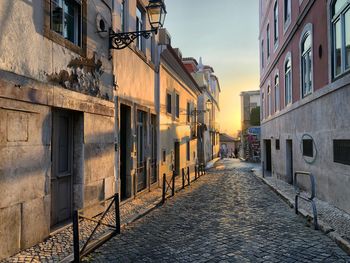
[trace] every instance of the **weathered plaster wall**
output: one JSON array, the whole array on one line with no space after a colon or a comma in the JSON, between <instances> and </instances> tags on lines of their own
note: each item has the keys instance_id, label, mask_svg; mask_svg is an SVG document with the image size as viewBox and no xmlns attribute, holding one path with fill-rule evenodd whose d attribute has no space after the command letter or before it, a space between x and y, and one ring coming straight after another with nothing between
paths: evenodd
<instances>
[{"instance_id":1,"label":"weathered plaster wall","mask_svg":"<svg viewBox=\"0 0 350 263\"><path fill-rule=\"evenodd\" d=\"M302 170L310 172L316 176L317 197L329 202L350 213L350 192L347 190L350 182L350 166L333 162L333 139L350 139L350 121L348 117L350 110L350 87L348 86L336 90L323 96L316 93L311 95L309 103L297 105L289 112L282 111L278 117L266 122L262 123L262 140L272 138L271 149L272 147L272 164L273 176L277 176L286 180L286 139L293 139L293 163L294 171ZM317 150L317 156L315 162L311 165L306 163L303 158L300 145L303 134L310 134L314 139ZM280 139L280 150L275 150L275 138ZM265 160L265 150L263 142L262 154L262 160ZM306 188L308 184L308 181L302 181ZM331 86L324 89L330 91Z\"/></svg>"},{"instance_id":2,"label":"weathered plaster wall","mask_svg":"<svg viewBox=\"0 0 350 263\"><path fill-rule=\"evenodd\" d=\"M0 98L0 191L2 195L0 202L0 258L11 255L16 252L21 248L25 248L44 238L49 234L50 202L51 148L51 112L49 107L30 104L28 103L4 99Z\"/></svg>"},{"instance_id":3,"label":"weathered plaster wall","mask_svg":"<svg viewBox=\"0 0 350 263\"><path fill-rule=\"evenodd\" d=\"M44 28L45 14L44 10L45 0L32 1L22 0L14 1L0 1L0 30L5 37L2 37L0 41L0 69L14 73L44 82L53 82L65 88L107 99L112 99L113 89L112 63L109 59L108 38L101 38L96 29L96 17L97 9L108 22L112 19L108 9L101 3L93 5L88 1L87 22L87 38L86 59L76 53L58 44L47 38L44 34Z\"/></svg>"}]
</instances>

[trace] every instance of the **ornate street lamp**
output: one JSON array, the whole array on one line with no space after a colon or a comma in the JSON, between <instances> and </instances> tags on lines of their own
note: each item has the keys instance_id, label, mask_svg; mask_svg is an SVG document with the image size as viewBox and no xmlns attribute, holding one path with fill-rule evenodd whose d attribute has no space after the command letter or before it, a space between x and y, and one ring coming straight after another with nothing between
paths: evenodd
<instances>
[{"instance_id":1,"label":"ornate street lamp","mask_svg":"<svg viewBox=\"0 0 350 263\"><path fill-rule=\"evenodd\" d=\"M110 43L110 49L122 49L128 46L136 39L140 36L144 37L144 38L148 39L151 35L153 33L157 34L159 29L163 27L166 14L167 14L165 5L163 0L149 0L149 4L146 8L148 16L149 21L152 29L150 30L127 32L116 33L111 30L109 35Z\"/></svg>"}]
</instances>

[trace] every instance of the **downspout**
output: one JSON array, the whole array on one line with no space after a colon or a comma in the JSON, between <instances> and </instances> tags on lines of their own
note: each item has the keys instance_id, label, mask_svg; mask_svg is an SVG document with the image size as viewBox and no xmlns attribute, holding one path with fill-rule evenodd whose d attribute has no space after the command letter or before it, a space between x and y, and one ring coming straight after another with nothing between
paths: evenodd
<instances>
[{"instance_id":1,"label":"downspout","mask_svg":"<svg viewBox=\"0 0 350 263\"><path fill-rule=\"evenodd\" d=\"M114 122L115 120L114 129L114 140L115 162L114 168L115 186L115 193L119 193L119 186L118 181L119 181L118 177L119 173L118 174L119 168L118 170L119 164L119 121L118 114L119 110L118 103L117 89L117 85L115 81L114 68L114 62L113 53L114 55L113 49L112 51L108 45L109 53L109 59L111 60L112 82L113 89L114 107ZM111 8L109 4L107 4L105 0L100 1L108 8L110 12L111 21L111 27L113 30L114 24L115 4L114 0L112 2L112 6ZM109 44L109 40L108 38L108 42Z\"/></svg>"}]
</instances>

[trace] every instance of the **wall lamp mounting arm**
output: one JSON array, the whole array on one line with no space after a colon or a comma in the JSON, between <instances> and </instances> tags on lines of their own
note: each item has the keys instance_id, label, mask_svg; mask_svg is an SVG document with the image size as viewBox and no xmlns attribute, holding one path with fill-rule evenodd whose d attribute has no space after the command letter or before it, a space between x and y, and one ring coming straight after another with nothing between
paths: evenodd
<instances>
[{"instance_id":1,"label":"wall lamp mounting arm","mask_svg":"<svg viewBox=\"0 0 350 263\"><path fill-rule=\"evenodd\" d=\"M147 39L151 38L152 33L157 33L157 29L146 30L144 31L127 32L115 33L111 28L110 30L109 36L110 42L110 49L116 49L118 50L123 49L130 45L134 40L141 36Z\"/></svg>"},{"instance_id":2,"label":"wall lamp mounting arm","mask_svg":"<svg viewBox=\"0 0 350 263\"><path fill-rule=\"evenodd\" d=\"M141 36L147 39L151 37L152 33L157 34L159 29L163 27L165 19L166 14L167 14L165 5L163 0L149 0L149 4L146 8L151 29L149 30L138 31L130 32L125 32L115 33L111 28L109 34L110 49L123 49L130 45L133 41Z\"/></svg>"}]
</instances>

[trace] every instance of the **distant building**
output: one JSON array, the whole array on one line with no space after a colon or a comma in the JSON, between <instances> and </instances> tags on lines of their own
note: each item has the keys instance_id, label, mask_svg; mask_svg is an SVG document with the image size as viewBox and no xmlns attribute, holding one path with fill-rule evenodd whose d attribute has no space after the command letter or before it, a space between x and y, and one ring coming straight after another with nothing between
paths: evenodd
<instances>
[{"instance_id":1,"label":"distant building","mask_svg":"<svg viewBox=\"0 0 350 263\"><path fill-rule=\"evenodd\" d=\"M257 129L260 124L260 91L258 90L256 91L248 91L240 93L241 99L241 129L242 131L241 136L241 140L240 157L244 159L253 160L260 160L260 129ZM255 127L255 129L248 129L251 127Z\"/></svg>"},{"instance_id":2,"label":"distant building","mask_svg":"<svg viewBox=\"0 0 350 263\"><path fill-rule=\"evenodd\" d=\"M268 1L260 0L260 86L262 105L262 129L263 155L264 169L271 174L293 184L293 172L298 171L308 171L316 176L317 196L343 210L350 212L350 193L349 189L350 177L350 75L349 38L350 26L348 22L350 5L349 1L334 0L322 1L306 0L302 1L286 0ZM303 186L309 190L309 182L303 181Z\"/></svg>"},{"instance_id":3,"label":"distant building","mask_svg":"<svg viewBox=\"0 0 350 263\"><path fill-rule=\"evenodd\" d=\"M237 139L224 133L220 133L220 156L226 158L231 158L236 157L237 159L236 153L238 153L238 151L240 144L240 139Z\"/></svg>"}]
</instances>

